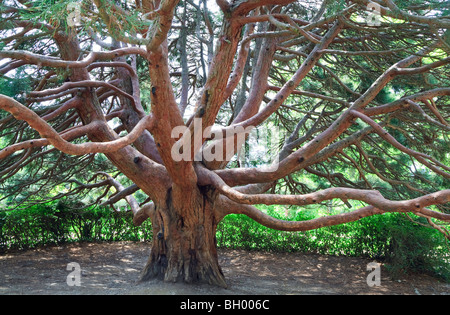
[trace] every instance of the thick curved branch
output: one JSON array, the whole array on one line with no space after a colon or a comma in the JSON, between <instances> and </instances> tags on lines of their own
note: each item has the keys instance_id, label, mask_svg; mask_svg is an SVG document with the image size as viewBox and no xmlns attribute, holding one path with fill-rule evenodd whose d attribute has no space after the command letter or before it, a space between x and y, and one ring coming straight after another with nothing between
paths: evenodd
<instances>
[{"instance_id":1,"label":"thick curved branch","mask_svg":"<svg viewBox=\"0 0 450 315\"><path fill-rule=\"evenodd\" d=\"M58 95L61 93L67 93L67 91L76 88L101 88L101 87L113 90L118 94L123 96L130 100L134 108L136 108L136 101L135 97L127 93L115 86L109 83L101 81L97 81L85 80L87 81L68 82L57 88L40 91L31 92L27 95L32 98L38 98L47 96L52 95Z\"/></svg>"},{"instance_id":2,"label":"thick curved branch","mask_svg":"<svg viewBox=\"0 0 450 315\"><path fill-rule=\"evenodd\" d=\"M397 201L392 201L384 198L380 192L372 190L365 190L346 188L332 188L304 195L249 194L242 193L230 187L217 175L213 172L207 170L203 167L197 165L196 170L201 176L210 180L210 184L222 194L237 203L249 205L261 204L270 205L294 205L301 206L313 204L317 204L324 201L335 199L340 199L345 202L348 200L356 200L364 202L385 212L409 212L420 213L423 209L432 205L441 205L450 202L450 190L444 190L417 198L411 200ZM445 218L445 221L450 222L450 214L437 213L440 219ZM429 210L426 215L431 215Z\"/></svg>"},{"instance_id":3,"label":"thick curved branch","mask_svg":"<svg viewBox=\"0 0 450 315\"><path fill-rule=\"evenodd\" d=\"M28 140L23 142L17 143L0 150L0 160L5 158L16 152L28 149L46 146L51 144L48 139L36 139L34 140ZM75 139L86 135L94 130L94 125L88 125L76 127L66 131L60 135L65 141L71 141Z\"/></svg>"},{"instance_id":4,"label":"thick curved branch","mask_svg":"<svg viewBox=\"0 0 450 315\"><path fill-rule=\"evenodd\" d=\"M411 75L423 73L450 63L450 57L447 57L447 58L428 64L421 67L413 68L406 68L396 69L395 72L398 75Z\"/></svg>"},{"instance_id":5,"label":"thick curved branch","mask_svg":"<svg viewBox=\"0 0 450 315\"><path fill-rule=\"evenodd\" d=\"M441 18L421 16L413 15L403 11L399 9L397 5L391 0L385 0L385 4L386 3L390 10L391 11L387 10L383 7L381 7L381 13L392 17L397 18L401 17L407 21L411 21L428 24L434 26L448 28L450 28L450 21L446 18Z\"/></svg>"},{"instance_id":6,"label":"thick curved branch","mask_svg":"<svg viewBox=\"0 0 450 315\"><path fill-rule=\"evenodd\" d=\"M138 54L146 58L148 54L145 50L137 47L128 47L124 48L118 49L112 51L104 52L92 52L84 59L80 61L75 61L61 60L61 59L19 50L15 51L10 51L0 50L0 58L8 58L25 61L28 64L33 64L41 66L57 67L62 68L84 68L99 60L111 60L126 55Z\"/></svg>"},{"instance_id":7,"label":"thick curved branch","mask_svg":"<svg viewBox=\"0 0 450 315\"><path fill-rule=\"evenodd\" d=\"M156 52L160 47L167 39L168 33L171 27L175 8L179 1L180 0L166 0L161 2L160 7L156 10L157 14L157 18L155 18L154 22L147 35L150 40L146 47L149 52Z\"/></svg>"},{"instance_id":8,"label":"thick curved branch","mask_svg":"<svg viewBox=\"0 0 450 315\"><path fill-rule=\"evenodd\" d=\"M294 0L245 0L243 1L236 1L231 10L234 15L237 16L245 15L246 14L252 10L262 6L271 5L286 5L296 1Z\"/></svg>"},{"instance_id":9,"label":"thick curved branch","mask_svg":"<svg viewBox=\"0 0 450 315\"><path fill-rule=\"evenodd\" d=\"M141 207L135 214L133 218L133 222L135 226L139 226L143 224L148 218L152 218L155 212L156 207L154 203L152 202L151 202Z\"/></svg>"},{"instance_id":10,"label":"thick curved branch","mask_svg":"<svg viewBox=\"0 0 450 315\"><path fill-rule=\"evenodd\" d=\"M172 149L175 144L175 140L172 136L174 128L180 126L184 126L184 122L177 104L170 80L170 74L168 60L167 56L168 52L166 42L159 50L150 54L149 61L150 78L153 85L151 91L152 113L158 123L152 131L160 156L169 174L177 185L186 187L187 186L192 187L196 186L197 178L192 165L192 161L184 161L186 160L174 161L172 154Z\"/></svg>"},{"instance_id":11,"label":"thick curved branch","mask_svg":"<svg viewBox=\"0 0 450 315\"><path fill-rule=\"evenodd\" d=\"M59 150L65 153L75 155L82 155L90 153L104 153L113 152L133 143L142 133L145 129L151 129L155 122L152 116L147 116L143 119L141 121L131 133L124 137L110 142L75 144L70 143L63 139L51 126L35 113L23 105L11 98L0 94L0 108L9 112L17 119L26 121L32 128L39 132L42 138L46 139ZM103 123L101 122L97 121L90 124L93 129L95 125Z\"/></svg>"},{"instance_id":12,"label":"thick curved branch","mask_svg":"<svg viewBox=\"0 0 450 315\"><path fill-rule=\"evenodd\" d=\"M55 110L54 110L42 117L43 120L48 121L49 121L55 118L71 109L76 108L82 104L82 103L81 99L77 98L73 98L71 99L60 106Z\"/></svg>"},{"instance_id":13,"label":"thick curved branch","mask_svg":"<svg viewBox=\"0 0 450 315\"><path fill-rule=\"evenodd\" d=\"M390 113L400 109L406 108L410 106L409 101L416 102L425 102L430 99L441 96L450 95L450 88L439 88L419 93L405 97L393 102L375 107L365 109L364 114L368 116L372 116ZM443 119L441 115L433 108L435 114L442 123L447 123Z\"/></svg>"},{"instance_id":14,"label":"thick curved branch","mask_svg":"<svg viewBox=\"0 0 450 315\"><path fill-rule=\"evenodd\" d=\"M225 13L227 13L229 10L231 6L230 5L228 2L229 1L223 0L216 0L216 2L220 9Z\"/></svg>"},{"instance_id":15,"label":"thick curved branch","mask_svg":"<svg viewBox=\"0 0 450 315\"><path fill-rule=\"evenodd\" d=\"M201 133L202 135L207 127L208 128L214 124L217 116L227 94L228 79L224 80L224 78L230 78L235 55L237 51L239 41L241 37L241 33L243 26L237 24L232 20L226 19L218 42L216 52L209 69L208 77L201 94L196 103L196 112L190 120L189 127L191 133L187 133L180 139L178 144L185 143L191 143L192 161L199 148L194 145L194 118L198 118L202 120ZM202 139L202 142L207 139Z\"/></svg>"},{"instance_id":16,"label":"thick curved branch","mask_svg":"<svg viewBox=\"0 0 450 315\"><path fill-rule=\"evenodd\" d=\"M222 97L226 99L231 96L233 92L236 88L243 75L245 66L248 56L250 48L250 42L248 41L246 42L242 41L241 46L239 50L238 57L232 74L230 75L230 79L226 88L225 95ZM255 25L248 25L244 37L248 36L253 32Z\"/></svg>"},{"instance_id":17,"label":"thick curved branch","mask_svg":"<svg viewBox=\"0 0 450 315\"><path fill-rule=\"evenodd\" d=\"M123 199L139 190L139 187L135 184L128 187L123 189L124 190L119 191L108 199L108 200L102 203L101 205L104 206L116 203L117 202L122 199Z\"/></svg>"},{"instance_id":18,"label":"thick curved branch","mask_svg":"<svg viewBox=\"0 0 450 315\"><path fill-rule=\"evenodd\" d=\"M368 206L351 212L314 219L306 221L287 221L274 218L266 214L255 207L250 205L243 205L235 202L221 195L219 206L223 216L230 214L244 214L262 225L269 228L282 231L307 231L329 226L332 226L357 221L363 218L379 214L383 214L384 212L372 206Z\"/></svg>"},{"instance_id":19,"label":"thick curved branch","mask_svg":"<svg viewBox=\"0 0 450 315\"><path fill-rule=\"evenodd\" d=\"M116 189L116 195L118 195L126 191L125 187L117 180L110 175L104 172L99 172L95 175L99 174L105 177L108 182ZM123 198L126 200L130 207L133 214L135 215L139 210L139 205L135 198L134 198L128 190L126 194L122 194ZM109 202L110 200L108 202L103 204L113 204L113 202Z\"/></svg>"}]
</instances>

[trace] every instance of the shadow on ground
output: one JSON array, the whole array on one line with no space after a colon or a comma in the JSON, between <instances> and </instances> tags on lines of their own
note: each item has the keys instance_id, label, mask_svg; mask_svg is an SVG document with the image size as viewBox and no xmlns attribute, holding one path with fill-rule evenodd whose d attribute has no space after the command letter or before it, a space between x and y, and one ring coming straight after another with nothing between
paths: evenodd
<instances>
[{"instance_id":1,"label":"shadow on ground","mask_svg":"<svg viewBox=\"0 0 450 315\"><path fill-rule=\"evenodd\" d=\"M229 285L228 289L217 288L205 285L189 285L165 283L154 281L143 283L137 283L140 271L145 264L150 252L150 245L146 243L121 242L117 243L90 244L86 243L44 248L20 252L10 252L0 256L0 294L92 295L101 294L125 294L178 295L182 294L197 295L242 295L337 294L341 295L350 294L450 294L450 285L425 275L413 275L400 280L391 280L382 268L381 275L381 287L368 287L366 279L370 272L366 268L371 261L361 258L339 257L297 253L277 253L251 252L239 250L219 250L220 263ZM81 287L68 287L66 280L71 271L67 271L67 265L73 261L81 266Z\"/></svg>"}]
</instances>

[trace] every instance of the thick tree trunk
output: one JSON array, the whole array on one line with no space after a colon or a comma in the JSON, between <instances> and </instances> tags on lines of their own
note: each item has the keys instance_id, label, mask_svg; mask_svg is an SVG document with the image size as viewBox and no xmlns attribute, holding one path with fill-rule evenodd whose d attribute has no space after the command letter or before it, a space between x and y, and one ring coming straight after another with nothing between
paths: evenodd
<instances>
[{"instance_id":1,"label":"thick tree trunk","mask_svg":"<svg viewBox=\"0 0 450 315\"><path fill-rule=\"evenodd\" d=\"M218 263L218 258L216 246L216 230L217 224L213 209L217 195L210 191L200 191L196 189L194 193L169 191L166 205L157 205L153 217L151 217L154 235L150 258L141 275L141 281L146 281L152 279L158 279L170 282L205 283L222 287L227 287L222 271Z\"/></svg>"}]
</instances>

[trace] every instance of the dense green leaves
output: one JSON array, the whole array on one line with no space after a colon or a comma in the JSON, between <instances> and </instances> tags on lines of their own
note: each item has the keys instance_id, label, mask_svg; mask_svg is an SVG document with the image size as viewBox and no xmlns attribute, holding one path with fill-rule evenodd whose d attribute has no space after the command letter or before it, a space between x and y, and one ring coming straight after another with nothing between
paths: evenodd
<instances>
[{"instance_id":1,"label":"dense green leaves","mask_svg":"<svg viewBox=\"0 0 450 315\"><path fill-rule=\"evenodd\" d=\"M132 222L132 214L123 212L115 212L110 209L95 207L82 210L69 210L54 203L45 205L38 205L31 208L11 211L0 211L0 251L10 249L27 249L44 245L61 244L69 242L88 241L137 241L150 240L152 236L152 232L150 222L146 223L140 227L135 227Z\"/></svg>"}]
</instances>

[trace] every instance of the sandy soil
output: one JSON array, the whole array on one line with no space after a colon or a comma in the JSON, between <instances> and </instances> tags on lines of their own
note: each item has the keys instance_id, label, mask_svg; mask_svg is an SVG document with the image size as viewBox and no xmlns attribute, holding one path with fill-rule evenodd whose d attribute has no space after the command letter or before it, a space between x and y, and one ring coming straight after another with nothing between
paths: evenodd
<instances>
[{"instance_id":1,"label":"sandy soil","mask_svg":"<svg viewBox=\"0 0 450 315\"><path fill-rule=\"evenodd\" d=\"M0 294L95 295L133 294L170 295L188 294L197 295L238 295L242 294L255 295L326 294L391 294L450 295L450 285L425 275L413 275L400 280L391 280L385 270L381 270L381 287L368 287L366 280L370 272L366 270L368 260L359 258L337 257L297 253L278 253L250 252L238 250L219 250L220 262L229 285L228 289L217 288L205 285L189 285L165 283L154 281L143 283L137 283L138 276L149 255L150 244L142 243L121 242L109 244L75 244L24 251L10 252L0 256ZM81 266L81 287L69 287L66 281L70 271L67 271L67 263L76 262Z\"/></svg>"}]
</instances>

